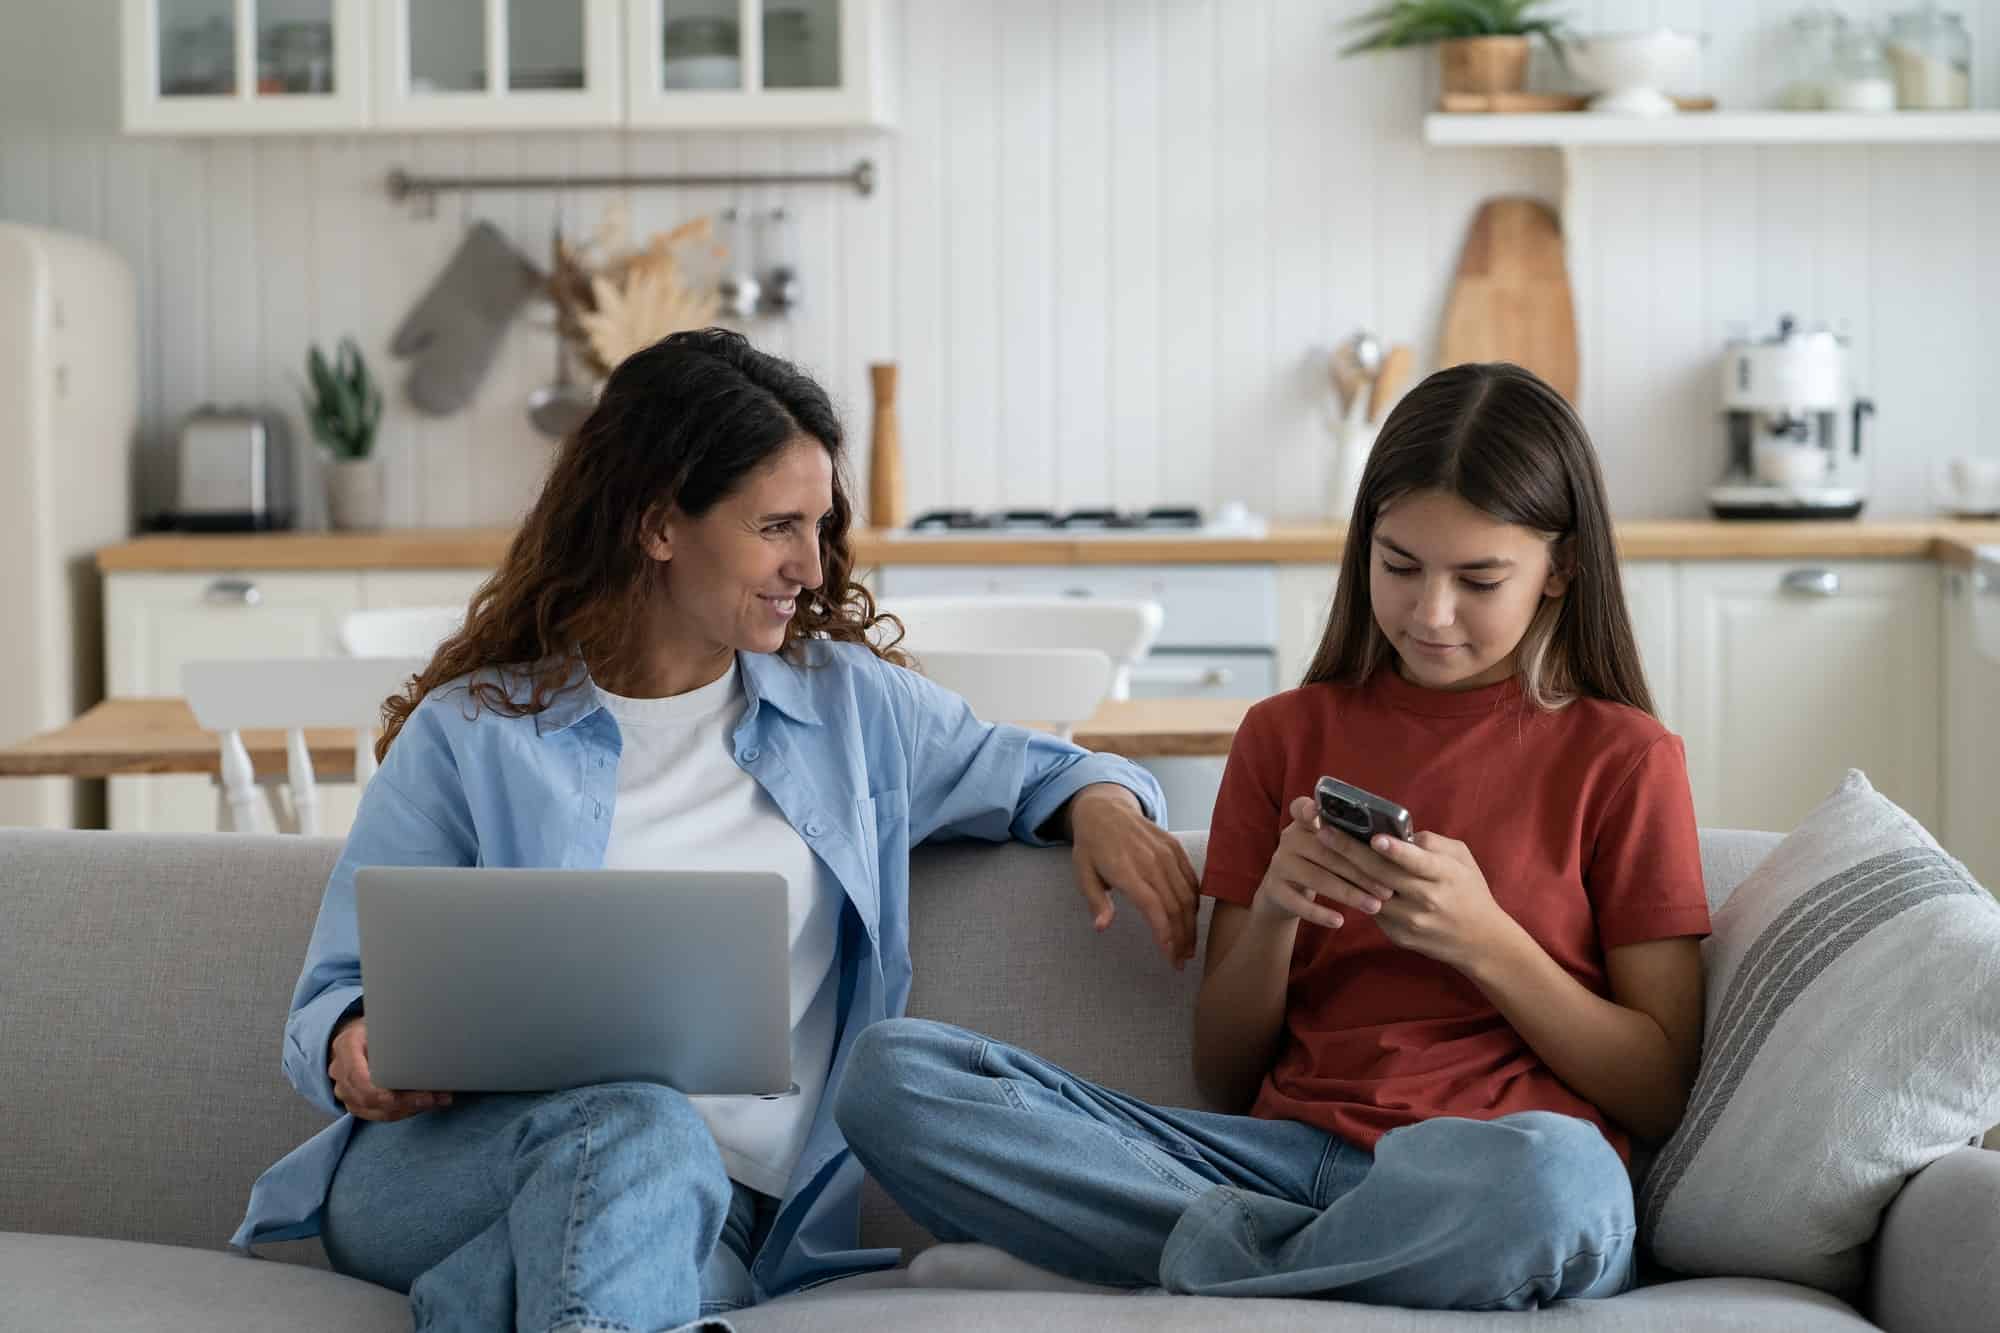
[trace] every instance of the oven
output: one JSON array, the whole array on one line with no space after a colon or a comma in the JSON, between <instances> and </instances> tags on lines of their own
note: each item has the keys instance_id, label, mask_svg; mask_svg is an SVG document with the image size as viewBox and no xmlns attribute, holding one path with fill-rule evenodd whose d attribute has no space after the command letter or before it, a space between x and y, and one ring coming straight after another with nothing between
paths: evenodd
<instances>
[{"instance_id":1,"label":"oven","mask_svg":"<svg viewBox=\"0 0 2000 1333\"><path fill-rule=\"evenodd\" d=\"M1189 697L1260 699L1278 691L1276 568L1266 564L1088 565L922 565L891 562L880 567L876 589L883 597L996 595L1152 599L1163 607L1162 631L1150 653L1132 668L1130 693L1133 698ZM1155 758L1142 763L1159 780L1167 798L1170 827L1181 830L1206 830L1225 760L1207 756Z\"/></svg>"}]
</instances>

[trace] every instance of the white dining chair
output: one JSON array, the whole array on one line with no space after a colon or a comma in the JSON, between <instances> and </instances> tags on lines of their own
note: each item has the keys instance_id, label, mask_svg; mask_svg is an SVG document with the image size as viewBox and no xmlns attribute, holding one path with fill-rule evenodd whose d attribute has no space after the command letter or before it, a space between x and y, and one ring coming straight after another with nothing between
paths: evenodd
<instances>
[{"instance_id":1,"label":"white dining chair","mask_svg":"<svg viewBox=\"0 0 2000 1333\"><path fill-rule=\"evenodd\" d=\"M182 668L182 690L200 726L218 734L221 762L218 828L223 832L294 831L311 837L320 831L319 804L314 772L304 733L307 728L354 728L355 734L354 783L364 786L375 772L374 743L382 704L429 663L425 656L194 660ZM253 728L286 731L289 813L280 806L276 793L266 787L270 824L258 817L258 780L240 733Z\"/></svg>"},{"instance_id":2,"label":"white dining chair","mask_svg":"<svg viewBox=\"0 0 2000 1333\"><path fill-rule=\"evenodd\" d=\"M437 605L429 606L366 609L348 613L339 623L336 637L342 651L353 657L430 657L441 642L463 626L467 608L463 606Z\"/></svg>"},{"instance_id":3,"label":"white dining chair","mask_svg":"<svg viewBox=\"0 0 2000 1333\"><path fill-rule=\"evenodd\" d=\"M903 647L920 658L933 651L1079 649L1099 651L1111 660L1113 673L1106 698L1129 698L1133 666L1143 659L1160 634L1164 610L1153 600L1012 596L909 596L883 599L877 609L896 615L906 629Z\"/></svg>"},{"instance_id":4,"label":"white dining chair","mask_svg":"<svg viewBox=\"0 0 2000 1333\"><path fill-rule=\"evenodd\" d=\"M913 654L919 670L934 682L962 696L978 717L987 722L1031 723L1049 725L1065 740L1073 734L1075 725L1092 717L1108 695L1114 670L1112 660L1102 652L1085 649L996 649L938 650Z\"/></svg>"}]
</instances>

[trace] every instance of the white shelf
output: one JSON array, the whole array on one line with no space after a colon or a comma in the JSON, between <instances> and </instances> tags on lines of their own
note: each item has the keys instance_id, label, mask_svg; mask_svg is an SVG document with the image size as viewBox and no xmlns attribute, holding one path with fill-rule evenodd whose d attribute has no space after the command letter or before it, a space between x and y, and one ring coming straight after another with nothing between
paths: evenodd
<instances>
[{"instance_id":1,"label":"white shelf","mask_svg":"<svg viewBox=\"0 0 2000 1333\"><path fill-rule=\"evenodd\" d=\"M1535 114L1489 113L1431 113L1425 117L1424 132L1428 144L1451 146L1579 146L1602 145L1654 146L1717 144L1859 144L2000 142L2000 111L1975 111L1867 113L1809 112L1685 112L1658 118L1603 115L1587 112Z\"/></svg>"}]
</instances>

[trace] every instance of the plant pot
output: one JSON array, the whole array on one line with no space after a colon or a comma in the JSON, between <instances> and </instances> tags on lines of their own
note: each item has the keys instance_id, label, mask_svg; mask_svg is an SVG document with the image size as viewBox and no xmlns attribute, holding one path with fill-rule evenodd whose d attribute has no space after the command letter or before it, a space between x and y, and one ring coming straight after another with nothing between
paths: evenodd
<instances>
[{"instance_id":1,"label":"plant pot","mask_svg":"<svg viewBox=\"0 0 2000 1333\"><path fill-rule=\"evenodd\" d=\"M1520 92L1525 86L1531 49L1530 37L1523 35L1448 39L1439 44L1443 91L1447 93L1471 93L1485 95Z\"/></svg>"},{"instance_id":2,"label":"plant pot","mask_svg":"<svg viewBox=\"0 0 2000 1333\"><path fill-rule=\"evenodd\" d=\"M328 459L325 468L325 487L329 521L333 528L348 530L374 530L382 527L385 507L384 471L380 459L370 457L358 459Z\"/></svg>"}]
</instances>

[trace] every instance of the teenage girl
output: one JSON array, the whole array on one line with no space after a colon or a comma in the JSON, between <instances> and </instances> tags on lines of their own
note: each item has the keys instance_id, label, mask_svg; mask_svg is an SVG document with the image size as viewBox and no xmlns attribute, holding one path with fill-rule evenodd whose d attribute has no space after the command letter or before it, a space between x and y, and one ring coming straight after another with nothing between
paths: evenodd
<instances>
[{"instance_id":1,"label":"teenage girl","mask_svg":"<svg viewBox=\"0 0 2000 1333\"><path fill-rule=\"evenodd\" d=\"M1699 941L1710 926L1683 746L1655 717L1623 599L1601 472L1581 422L1560 396L1526 370L1494 363L1443 370L1412 391L1386 421L1362 478L1330 620L1303 685L1254 706L1234 741L1214 813L1202 889L1215 900L1194 1027L1195 1079L1217 1112L1153 1107L972 1032L907 1018L876 1024L861 1035L835 1113L862 1162L940 1241L983 1241L1073 1280L1213 1295L1314 1296L1431 1308L1512 1309L1622 1292L1633 1278L1635 1216L1627 1163L1631 1139L1662 1139L1680 1120L1696 1067L1703 1009ZM1311 794L1330 775L1408 807L1418 833L1363 842L1320 821Z\"/></svg>"}]
</instances>

